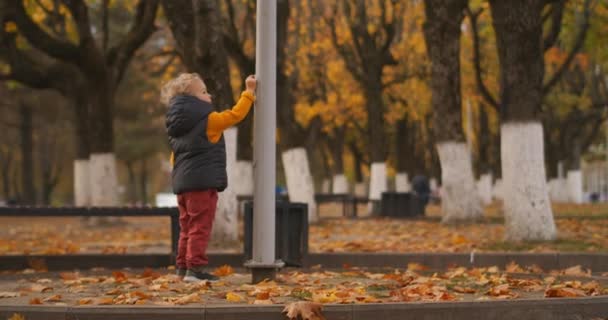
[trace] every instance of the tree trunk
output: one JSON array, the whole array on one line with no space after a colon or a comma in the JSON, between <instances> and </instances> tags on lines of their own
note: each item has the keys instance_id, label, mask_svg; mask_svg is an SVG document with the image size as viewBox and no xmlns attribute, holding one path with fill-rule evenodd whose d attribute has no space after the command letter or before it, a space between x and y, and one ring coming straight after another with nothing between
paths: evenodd
<instances>
[{"instance_id":1,"label":"tree trunk","mask_svg":"<svg viewBox=\"0 0 608 320\"><path fill-rule=\"evenodd\" d=\"M233 170L236 163L237 143L237 128L232 128L224 131L224 136L226 147L226 158L228 178L228 187L219 195L214 225L212 229L212 235L213 239L225 242L238 240L238 215L237 195L235 187L235 170Z\"/></svg>"},{"instance_id":2,"label":"tree trunk","mask_svg":"<svg viewBox=\"0 0 608 320\"><path fill-rule=\"evenodd\" d=\"M11 198L12 194L11 193L10 174L12 167L13 158L13 154L12 154L9 149L6 153L0 150L0 157L2 179L3 195L6 202Z\"/></svg>"},{"instance_id":3,"label":"tree trunk","mask_svg":"<svg viewBox=\"0 0 608 320\"><path fill-rule=\"evenodd\" d=\"M315 222L318 218L316 212L316 203L314 197L314 183L310 171L306 148L293 148L282 153L282 160L285 170L285 174L289 199L292 202L303 202L308 204L308 218L309 222Z\"/></svg>"},{"instance_id":4,"label":"tree trunk","mask_svg":"<svg viewBox=\"0 0 608 320\"><path fill-rule=\"evenodd\" d=\"M116 159L114 153L113 121L114 101L114 91L112 87L105 78L105 75L98 75L97 78L89 79L89 88L88 92L91 100L91 107L89 117L91 140L90 170L91 202L92 206L114 206L118 205L118 196L117 189L118 185L116 163Z\"/></svg>"},{"instance_id":5,"label":"tree trunk","mask_svg":"<svg viewBox=\"0 0 608 320\"><path fill-rule=\"evenodd\" d=\"M147 160L148 159L145 158L141 159L140 184L140 191L141 195L140 197L142 205L147 205L148 203L148 175L147 164Z\"/></svg>"},{"instance_id":6,"label":"tree trunk","mask_svg":"<svg viewBox=\"0 0 608 320\"><path fill-rule=\"evenodd\" d=\"M77 206L87 206L91 205L91 183L90 176L91 172L89 159L90 155L90 141L89 118L89 103L86 97L86 92L76 90L72 95L71 101L75 117L76 139L76 158L73 165L74 171L74 204Z\"/></svg>"},{"instance_id":7,"label":"tree trunk","mask_svg":"<svg viewBox=\"0 0 608 320\"><path fill-rule=\"evenodd\" d=\"M34 167L33 154L34 150L33 133L33 123L32 125L33 117L31 107L22 102L19 106L20 124L20 133L22 161L21 174L23 195L22 199L23 203L32 205L36 203L36 191L34 179Z\"/></svg>"},{"instance_id":8,"label":"tree trunk","mask_svg":"<svg viewBox=\"0 0 608 320\"><path fill-rule=\"evenodd\" d=\"M125 163L126 169L127 167L128 181L127 196L127 200L129 204L133 204L137 202L137 185L133 162L131 161L126 161Z\"/></svg>"},{"instance_id":9,"label":"tree trunk","mask_svg":"<svg viewBox=\"0 0 608 320\"><path fill-rule=\"evenodd\" d=\"M511 1L491 0L490 4L495 32L501 73L500 84L501 91L500 108L502 122L501 129L501 153L505 211L506 238L510 240L551 240L556 238L556 230L548 195L545 167L542 123L539 121L538 114L542 101L542 85L544 70L541 13L545 0L515 0Z\"/></svg>"},{"instance_id":10,"label":"tree trunk","mask_svg":"<svg viewBox=\"0 0 608 320\"><path fill-rule=\"evenodd\" d=\"M432 64L431 76L432 103L434 119L434 131L437 143L437 149L442 172L442 200L443 222L448 223L472 221L479 219L483 214L477 194L469 148L466 143L462 127L462 110L460 76L460 42L461 24L467 4L467 0L425 0L425 6L426 20L424 28L424 34L428 53Z\"/></svg>"}]
</instances>

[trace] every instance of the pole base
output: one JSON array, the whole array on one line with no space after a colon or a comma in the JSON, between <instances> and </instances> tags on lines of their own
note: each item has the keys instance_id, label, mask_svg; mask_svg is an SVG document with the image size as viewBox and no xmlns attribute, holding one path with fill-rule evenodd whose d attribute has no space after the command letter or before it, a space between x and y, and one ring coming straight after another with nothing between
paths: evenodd
<instances>
[{"instance_id":1,"label":"pole base","mask_svg":"<svg viewBox=\"0 0 608 320\"><path fill-rule=\"evenodd\" d=\"M266 280L272 281L276 279L276 274L279 269L285 266L284 262L280 260L275 261L275 262L270 264L262 263L251 260L248 260L244 265L246 268L251 269L252 279L252 284L256 284Z\"/></svg>"}]
</instances>

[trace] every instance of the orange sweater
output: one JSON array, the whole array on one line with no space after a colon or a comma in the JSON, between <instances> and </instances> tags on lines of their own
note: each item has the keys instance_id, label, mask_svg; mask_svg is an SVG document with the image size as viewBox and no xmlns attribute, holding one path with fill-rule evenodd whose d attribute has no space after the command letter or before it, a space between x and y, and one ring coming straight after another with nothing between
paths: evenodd
<instances>
[{"instance_id":1,"label":"orange sweater","mask_svg":"<svg viewBox=\"0 0 608 320\"><path fill-rule=\"evenodd\" d=\"M224 130L238 123L244 119L250 110L252 105L255 101L255 95L248 91L243 91L236 105L231 109L220 112L213 112L208 115L207 120L208 121L207 128L207 138L212 143L217 143L220 139ZM172 151L170 158L171 167L174 165L174 154Z\"/></svg>"}]
</instances>

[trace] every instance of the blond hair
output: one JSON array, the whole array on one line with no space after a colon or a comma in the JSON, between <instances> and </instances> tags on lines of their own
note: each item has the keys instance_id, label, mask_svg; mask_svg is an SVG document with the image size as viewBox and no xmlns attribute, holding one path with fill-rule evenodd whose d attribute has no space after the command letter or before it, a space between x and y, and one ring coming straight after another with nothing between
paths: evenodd
<instances>
[{"instance_id":1,"label":"blond hair","mask_svg":"<svg viewBox=\"0 0 608 320\"><path fill-rule=\"evenodd\" d=\"M200 76L196 73L181 73L179 76L165 83L161 89L161 95L160 100L162 104L168 106L170 101L174 96L182 94L186 94L190 93L189 89L192 82L197 79L202 80Z\"/></svg>"}]
</instances>

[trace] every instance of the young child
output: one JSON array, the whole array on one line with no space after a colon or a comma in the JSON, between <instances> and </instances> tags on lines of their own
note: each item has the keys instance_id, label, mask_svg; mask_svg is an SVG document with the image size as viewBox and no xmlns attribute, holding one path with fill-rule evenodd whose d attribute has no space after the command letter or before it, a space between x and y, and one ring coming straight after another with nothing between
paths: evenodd
<instances>
[{"instance_id":1,"label":"young child","mask_svg":"<svg viewBox=\"0 0 608 320\"><path fill-rule=\"evenodd\" d=\"M205 269L208 263L206 250L210 236L219 193L227 187L226 154L223 131L244 119L255 100L256 79L253 75L246 78L246 90L242 93L238 102L232 109L216 113L212 104L212 96L207 92L206 85L196 73L185 73L168 82L161 90L161 102L169 107L166 116L166 127L172 152L171 156L173 193L177 194L180 216L180 231L177 257L176 261L177 273L187 282L219 279Z\"/></svg>"}]
</instances>

